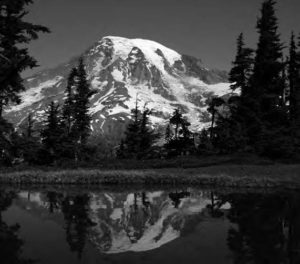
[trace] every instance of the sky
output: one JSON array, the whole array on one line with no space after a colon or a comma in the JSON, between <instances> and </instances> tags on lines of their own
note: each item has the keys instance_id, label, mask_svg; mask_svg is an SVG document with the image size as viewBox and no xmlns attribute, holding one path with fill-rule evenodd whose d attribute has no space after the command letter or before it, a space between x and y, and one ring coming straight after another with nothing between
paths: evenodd
<instances>
[{"instance_id":1,"label":"sky","mask_svg":"<svg viewBox=\"0 0 300 264\"><path fill-rule=\"evenodd\" d=\"M118 36L132 38L142 38L156 41L183 54L191 55L201 59L206 67L229 70L236 51L236 39L239 33L243 31L248 46L255 48L258 36L255 29L257 18L259 17L262 0L35 0L33 4L29 6L26 20L35 23L44 25L50 28L51 33L41 35L39 40L31 42L29 46L30 53L37 59L40 67L32 71L26 71L27 76L39 70L54 67L61 63L67 62L71 58L79 55L94 43L105 36ZM282 40L288 43L291 31L300 32L300 0L279 0L276 7L279 20L279 30L282 35Z\"/></svg>"}]
</instances>

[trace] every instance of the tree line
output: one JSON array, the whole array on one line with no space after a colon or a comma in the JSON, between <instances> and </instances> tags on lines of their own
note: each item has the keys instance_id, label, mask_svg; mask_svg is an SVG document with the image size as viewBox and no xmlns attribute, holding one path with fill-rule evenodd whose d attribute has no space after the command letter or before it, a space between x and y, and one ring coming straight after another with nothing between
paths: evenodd
<instances>
[{"instance_id":1,"label":"tree line","mask_svg":"<svg viewBox=\"0 0 300 264\"><path fill-rule=\"evenodd\" d=\"M60 159L69 158L76 161L82 158L82 153L86 153L85 149L90 131L90 117L88 113L88 109L89 99L93 93L88 82L83 59L80 59L78 66L72 70L69 76L66 91L66 98L61 109L56 103L52 102L46 112L47 117L44 125L40 132L34 129L35 121L30 113L28 116L25 127L21 132L16 130L13 125L3 118L3 110L10 104L18 104L21 102L20 93L25 90L23 79L21 75L24 70L36 67L38 62L28 53L27 44L33 40L37 39L40 33L48 33L51 31L46 27L26 22L25 18L28 13L26 9L33 1L29 0L8 1L4 0L0 2L0 165L12 165L14 161L22 160L30 164L51 164Z\"/></svg>"},{"instance_id":2,"label":"tree line","mask_svg":"<svg viewBox=\"0 0 300 264\"><path fill-rule=\"evenodd\" d=\"M82 57L77 67L72 69L68 77L65 93L65 99L62 106L52 101L46 110L46 116L41 130L34 129L35 121L30 113L20 135L18 132L13 132L10 137L11 147L9 150L13 153L2 153L7 156L8 162L10 162L11 157L20 159L30 164L44 165L62 163L68 160L72 160L76 163L84 159L91 149L87 145L88 140L90 133L90 122L91 118L89 114L89 99L94 93L87 81L87 77L84 63Z\"/></svg>"},{"instance_id":3,"label":"tree line","mask_svg":"<svg viewBox=\"0 0 300 264\"><path fill-rule=\"evenodd\" d=\"M300 56L299 48L300 43L296 44L294 33L292 33L288 58L284 58L284 45L281 41L278 31L278 20L275 13L276 0L267 0L262 3L261 14L256 26L259 36L258 44L256 51L246 47L242 32L237 39L237 53L229 77L233 94L229 99L217 98L212 101L211 106L217 115L216 126L211 128L210 138L214 147L223 153L240 152L252 152L272 157L288 157L299 153L300 141ZM220 113L217 108L217 104L226 106L229 114ZM234 93L239 89L239 94Z\"/></svg>"},{"instance_id":4,"label":"tree line","mask_svg":"<svg viewBox=\"0 0 300 264\"><path fill-rule=\"evenodd\" d=\"M299 156L300 142L300 36L297 43L295 33L291 34L288 57L284 56L284 45L278 32L278 20L275 13L276 0L265 0L262 5L261 13L256 26L259 36L256 51L246 46L243 33L238 36L236 54L229 76L232 91L230 95L210 98L208 110L211 116L211 125L200 131L191 133L190 124L179 108L174 111L165 127L165 132L156 131L150 121L151 110L145 105L141 110L138 106L138 98L122 140L115 150L115 155L121 159L140 159L170 157L181 155L196 154L204 155L211 154L253 153L274 158L289 158ZM58 164L70 160L77 163L85 160L90 161L96 152L102 151L90 142L90 128L89 101L94 92L87 79L83 57L79 61L78 66L72 69L68 77L63 105L51 102L46 112L46 118L42 130L36 131L34 117L30 113L21 134L2 115L3 109L12 103L20 103L20 92L25 90L21 74L25 69L37 66L35 59L29 55L26 45L32 40L37 39L39 33L51 32L46 27L24 22L25 7L33 1L27 0L19 1L1 1L0 28L0 163L10 165L17 160L31 164Z\"/></svg>"}]
</instances>

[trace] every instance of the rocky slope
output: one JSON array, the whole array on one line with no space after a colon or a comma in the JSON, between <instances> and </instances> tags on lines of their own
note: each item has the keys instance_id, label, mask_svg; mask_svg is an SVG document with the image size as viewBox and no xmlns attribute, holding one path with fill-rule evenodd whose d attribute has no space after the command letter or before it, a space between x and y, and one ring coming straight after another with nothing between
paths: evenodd
<instances>
[{"instance_id":1,"label":"rocky slope","mask_svg":"<svg viewBox=\"0 0 300 264\"><path fill-rule=\"evenodd\" d=\"M137 98L140 108L146 106L152 110L151 122L156 126L163 126L175 108L179 107L192 123L192 129L196 130L206 125L209 120L209 116L207 112L207 100L214 95L223 95L229 93L229 86L226 73L221 71L206 69L199 60L190 56L182 55L156 42L142 39L130 39L118 37L104 37L82 54L87 67L88 78L92 87L97 93L91 98L90 113L92 117L91 129L94 135L101 135L115 143L122 137L122 133L130 117L130 111L134 106ZM27 89L22 95L22 104L6 109L5 115L8 119L18 126L22 124L29 113L33 113L37 121L42 121L45 117L45 110L51 101L63 103L66 79L72 67L77 65L78 57L71 60L67 63L52 69L44 70L25 80Z\"/></svg>"}]
</instances>

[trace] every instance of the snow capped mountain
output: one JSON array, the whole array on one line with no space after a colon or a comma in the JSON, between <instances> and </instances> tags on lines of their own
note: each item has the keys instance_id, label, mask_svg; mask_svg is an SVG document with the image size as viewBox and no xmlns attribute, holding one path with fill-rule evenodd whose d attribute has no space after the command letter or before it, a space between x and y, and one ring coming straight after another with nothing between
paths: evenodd
<instances>
[{"instance_id":1,"label":"snow capped mountain","mask_svg":"<svg viewBox=\"0 0 300 264\"><path fill-rule=\"evenodd\" d=\"M154 126L163 126L175 108L180 108L192 124L192 129L196 130L206 125L209 120L209 116L207 112L207 100L214 95L226 95L229 91L226 73L216 70L208 70L202 65L201 61L192 57L180 54L156 42L142 39L131 39L109 36L103 38L95 44L82 55L85 62L89 80L92 87L96 92L91 99L90 110L92 118L91 128L94 135L102 135L114 142L119 141L123 131L130 117L130 111L134 106L137 98L140 108L145 106L152 110L151 120ZM39 121L43 121L47 105L52 101L63 103L66 80L71 68L77 65L78 58L74 58L68 63L49 70L44 70L25 80L27 89L22 95L22 104L6 109L6 117L17 125L21 125L29 113L33 113L34 117Z\"/></svg>"}]
</instances>

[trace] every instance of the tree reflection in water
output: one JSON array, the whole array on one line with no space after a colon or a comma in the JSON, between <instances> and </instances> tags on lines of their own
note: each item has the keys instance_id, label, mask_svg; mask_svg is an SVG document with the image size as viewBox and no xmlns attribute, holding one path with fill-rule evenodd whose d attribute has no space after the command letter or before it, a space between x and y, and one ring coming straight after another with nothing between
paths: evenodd
<instances>
[{"instance_id":1,"label":"tree reflection in water","mask_svg":"<svg viewBox=\"0 0 300 264\"><path fill-rule=\"evenodd\" d=\"M89 216L89 204L90 198L88 194L71 195L59 193L52 191L46 194L48 201L48 208L50 213L57 211L61 211L64 217L64 221L65 223L64 227L66 231L66 240L69 245L72 252L76 252L79 259L81 259L87 238L89 228L95 225L92 221Z\"/></svg>"},{"instance_id":2,"label":"tree reflection in water","mask_svg":"<svg viewBox=\"0 0 300 264\"><path fill-rule=\"evenodd\" d=\"M0 190L0 259L1 263L10 264L30 264L38 262L30 259L22 258L22 248L24 244L23 240L18 237L18 232L21 227L17 224L10 226L5 223L2 218L2 212L6 211L11 205L13 200L16 196L16 193L12 191L8 191Z\"/></svg>"},{"instance_id":3,"label":"tree reflection in water","mask_svg":"<svg viewBox=\"0 0 300 264\"><path fill-rule=\"evenodd\" d=\"M94 225L94 224L90 218L88 213L89 209L89 196L86 194L82 194L84 195L70 196L65 197L62 203L62 213L63 211L65 221L66 237L68 243L70 246L72 252L77 252L79 260L81 258L87 237L88 228Z\"/></svg>"},{"instance_id":4,"label":"tree reflection in water","mask_svg":"<svg viewBox=\"0 0 300 264\"><path fill-rule=\"evenodd\" d=\"M233 254L234 262L236 264L252 263L265 264L287 263L292 264L300 263L300 208L299 194L295 194L287 195L286 194L232 194L224 196L220 199L230 202L231 206L228 217L230 221L235 225L228 230L228 245Z\"/></svg>"}]
</instances>

